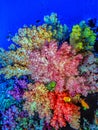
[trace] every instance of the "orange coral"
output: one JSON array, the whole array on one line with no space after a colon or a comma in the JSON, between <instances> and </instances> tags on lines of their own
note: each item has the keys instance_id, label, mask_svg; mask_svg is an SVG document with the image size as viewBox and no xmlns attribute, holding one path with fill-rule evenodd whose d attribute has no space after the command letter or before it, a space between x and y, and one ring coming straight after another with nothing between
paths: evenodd
<instances>
[{"instance_id":1,"label":"orange coral","mask_svg":"<svg viewBox=\"0 0 98 130\"><path fill-rule=\"evenodd\" d=\"M46 121L49 122L51 117L50 104L50 102L48 96L48 91L44 85L44 84L38 82L37 81L34 85L30 84L28 86L29 91L25 92L23 98L27 99L26 100L25 104L24 105L24 109L29 111L30 116L31 115L35 113L33 112L37 112L39 113L39 117L42 118L46 118Z\"/></svg>"},{"instance_id":2,"label":"orange coral","mask_svg":"<svg viewBox=\"0 0 98 130\"><path fill-rule=\"evenodd\" d=\"M68 122L73 128L78 129L79 127L79 117L80 119L79 107L78 107L71 102L68 102L70 103L64 101L64 97L68 97L70 95L66 92L58 93L53 92L49 92L49 96L51 107L51 108L53 111L53 116L51 120L51 125L57 130L61 127L65 127L66 126L66 122Z\"/></svg>"}]
</instances>

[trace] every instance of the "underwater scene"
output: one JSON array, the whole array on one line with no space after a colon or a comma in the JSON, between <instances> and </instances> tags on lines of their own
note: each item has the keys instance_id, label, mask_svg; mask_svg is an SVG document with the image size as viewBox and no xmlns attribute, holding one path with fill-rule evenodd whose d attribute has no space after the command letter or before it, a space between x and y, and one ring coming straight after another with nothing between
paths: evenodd
<instances>
[{"instance_id":1,"label":"underwater scene","mask_svg":"<svg viewBox=\"0 0 98 130\"><path fill-rule=\"evenodd\" d=\"M20 0L14 1L10 0L6 0L1 2L0 15L1 20L0 21L0 130L98 130L98 1L96 0L64 0L60 1L60 0L55 1L51 0Z\"/></svg>"}]
</instances>

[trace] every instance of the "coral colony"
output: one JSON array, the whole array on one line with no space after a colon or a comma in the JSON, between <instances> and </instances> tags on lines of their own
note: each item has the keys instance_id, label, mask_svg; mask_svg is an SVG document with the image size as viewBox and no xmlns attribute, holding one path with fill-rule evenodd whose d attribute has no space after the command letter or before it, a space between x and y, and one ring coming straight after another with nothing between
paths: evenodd
<instances>
[{"instance_id":1,"label":"coral colony","mask_svg":"<svg viewBox=\"0 0 98 130\"><path fill-rule=\"evenodd\" d=\"M58 19L57 14L53 13L49 16L44 16L44 25L37 26L33 25L29 27L25 26L19 29L17 33L11 39L13 43L9 47L7 51L0 47L0 126L2 130L58 130L63 127L66 127L68 123L69 125L76 130L80 129L80 120L81 114L80 110L82 106L85 110L89 109L89 105L86 103L85 99L88 94L98 92L98 60L96 51L98 48L94 47L98 44L98 22L93 20L88 20L88 22L82 21L78 24L74 25L70 31L66 24L62 25Z\"/></svg>"}]
</instances>

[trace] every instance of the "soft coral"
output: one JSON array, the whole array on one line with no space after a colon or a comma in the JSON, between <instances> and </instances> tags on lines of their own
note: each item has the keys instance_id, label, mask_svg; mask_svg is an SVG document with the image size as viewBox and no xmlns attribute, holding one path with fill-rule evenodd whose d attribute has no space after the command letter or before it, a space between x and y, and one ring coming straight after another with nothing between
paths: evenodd
<instances>
[{"instance_id":1,"label":"soft coral","mask_svg":"<svg viewBox=\"0 0 98 130\"><path fill-rule=\"evenodd\" d=\"M68 96L67 97L70 95L66 92L58 93L54 92L50 92L49 95L50 102L51 106L51 108L53 111L53 116L51 120L51 126L52 126L57 130L61 127L65 127L66 126L66 122L68 122L73 128L78 129L79 127L79 119L80 115L79 111L79 107L78 107L72 103L70 101L69 103L64 101L64 97Z\"/></svg>"}]
</instances>

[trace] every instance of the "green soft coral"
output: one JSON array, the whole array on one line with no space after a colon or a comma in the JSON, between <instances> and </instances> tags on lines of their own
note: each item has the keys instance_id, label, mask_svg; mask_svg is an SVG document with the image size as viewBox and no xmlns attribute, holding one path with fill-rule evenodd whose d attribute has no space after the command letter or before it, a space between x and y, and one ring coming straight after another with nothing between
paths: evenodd
<instances>
[{"instance_id":1,"label":"green soft coral","mask_svg":"<svg viewBox=\"0 0 98 130\"><path fill-rule=\"evenodd\" d=\"M85 22L86 21L82 21L78 26L78 24L74 26L73 25L72 31L70 35L70 44L78 51L76 52L83 51L93 51L94 47L94 45L96 38L96 34L90 29L91 28L87 26Z\"/></svg>"}]
</instances>

